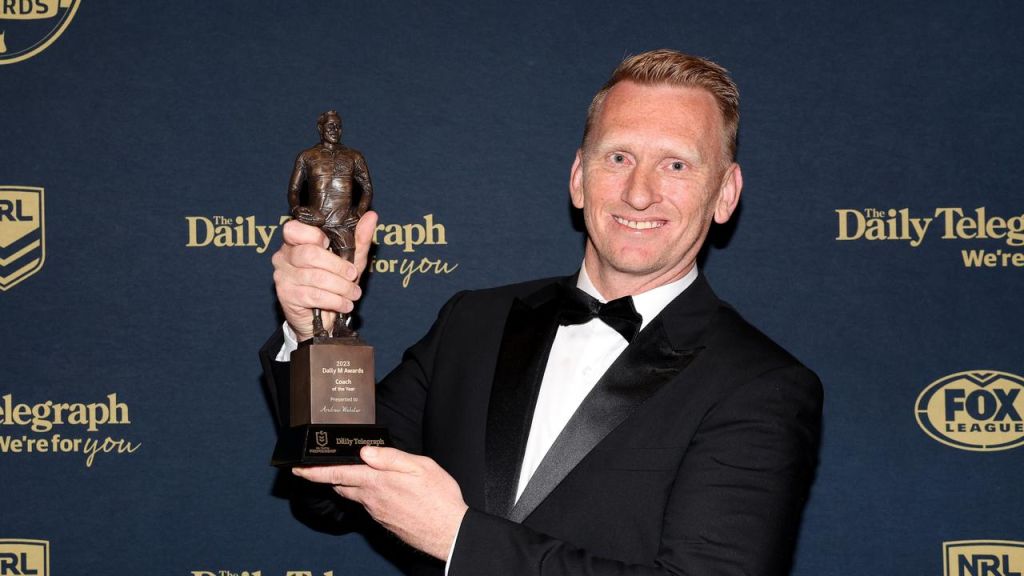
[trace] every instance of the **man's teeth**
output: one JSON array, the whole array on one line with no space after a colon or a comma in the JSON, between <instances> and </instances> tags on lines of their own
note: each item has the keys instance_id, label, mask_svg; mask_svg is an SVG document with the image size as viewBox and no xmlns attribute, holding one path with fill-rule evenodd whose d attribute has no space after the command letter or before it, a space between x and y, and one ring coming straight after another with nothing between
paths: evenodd
<instances>
[{"instance_id":1,"label":"man's teeth","mask_svg":"<svg viewBox=\"0 0 1024 576\"><path fill-rule=\"evenodd\" d=\"M665 223L662 221L632 221L617 216L613 218L619 223L630 228L641 230L660 227Z\"/></svg>"}]
</instances>

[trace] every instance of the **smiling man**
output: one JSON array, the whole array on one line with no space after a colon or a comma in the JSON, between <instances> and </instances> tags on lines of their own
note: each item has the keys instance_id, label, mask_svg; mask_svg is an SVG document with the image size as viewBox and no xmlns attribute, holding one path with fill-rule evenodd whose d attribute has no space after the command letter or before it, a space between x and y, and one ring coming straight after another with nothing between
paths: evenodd
<instances>
[{"instance_id":1,"label":"smiling man","mask_svg":"<svg viewBox=\"0 0 1024 576\"><path fill-rule=\"evenodd\" d=\"M743 177L734 159L739 95L725 70L710 61L663 49L626 59L594 99L569 181L573 204L583 211L588 237L583 265L574 275L458 294L445 305L433 327L378 388L378 416L393 432L398 449L363 448L364 465L297 469L300 508L321 521L344 523L348 501L361 504L375 520L435 560L411 570L418 574L481 575L781 575L787 571L816 461L821 417L821 389L817 377L718 299L695 263L712 221L726 223L739 201ZM284 331L267 345L268 377L285 378L284 363L296 341L311 336L310 309L316 306L346 312L353 307L375 217L369 212L358 226L355 264L329 257L320 231L291 222L285 228L285 246L274 256L276 286L287 320ZM331 497L316 497L315 485L329 486Z\"/></svg>"},{"instance_id":2,"label":"smiling man","mask_svg":"<svg viewBox=\"0 0 1024 576\"><path fill-rule=\"evenodd\" d=\"M571 172L571 193L574 206L583 210L588 234L585 265L599 291L608 298L639 294L682 278L694 265L713 218L718 223L727 222L738 202L743 183L739 166L733 161L722 135L725 131L723 115L711 93L702 88L664 84L646 85L626 77L597 97L587 131ZM729 103L738 106L738 93Z\"/></svg>"}]
</instances>

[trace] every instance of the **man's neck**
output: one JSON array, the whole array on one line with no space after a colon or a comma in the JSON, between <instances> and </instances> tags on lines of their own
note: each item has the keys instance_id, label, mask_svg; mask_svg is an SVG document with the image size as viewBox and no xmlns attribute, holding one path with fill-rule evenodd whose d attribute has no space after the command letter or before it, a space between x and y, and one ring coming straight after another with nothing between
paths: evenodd
<instances>
[{"instance_id":1,"label":"man's neck","mask_svg":"<svg viewBox=\"0 0 1024 576\"><path fill-rule=\"evenodd\" d=\"M328 149L333 151L336 150L340 147L340 143L338 144L333 143L328 141L321 141L321 146Z\"/></svg>"},{"instance_id":2,"label":"man's neck","mask_svg":"<svg viewBox=\"0 0 1024 576\"><path fill-rule=\"evenodd\" d=\"M635 296L679 280L688 274L696 265L692 262L664 271L647 275L639 275L620 272L601 265L596 255L588 250L583 261L590 280L603 297L609 301L626 296Z\"/></svg>"}]
</instances>

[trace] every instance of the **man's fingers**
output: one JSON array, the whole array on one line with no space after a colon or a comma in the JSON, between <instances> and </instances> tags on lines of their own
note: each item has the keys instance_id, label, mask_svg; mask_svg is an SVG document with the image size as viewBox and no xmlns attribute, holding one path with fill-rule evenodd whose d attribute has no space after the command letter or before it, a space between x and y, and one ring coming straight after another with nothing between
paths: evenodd
<instances>
[{"instance_id":1,"label":"man's fingers","mask_svg":"<svg viewBox=\"0 0 1024 576\"><path fill-rule=\"evenodd\" d=\"M421 460L426 460L421 457L410 454L394 448L365 446L360 451L360 458L370 467L375 470L410 473L415 473L421 471L424 465Z\"/></svg>"},{"instance_id":2,"label":"man's fingers","mask_svg":"<svg viewBox=\"0 0 1024 576\"><path fill-rule=\"evenodd\" d=\"M283 307L329 310L348 312L352 310L355 301L361 297L362 291L358 285L336 274L321 268L299 268L283 266L274 271L274 279L279 301Z\"/></svg>"},{"instance_id":3,"label":"man's fingers","mask_svg":"<svg viewBox=\"0 0 1024 576\"><path fill-rule=\"evenodd\" d=\"M281 250L288 265L299 268L320 268L338 275L351 281L355 281L356 271L354 265L346 260L326 249L315 245L306 244L295 246L284 246Z\"/></svg>"},{"instance_id":4,"label":"man's fingers","mask_svg":"<svg viewBox=\"0 0 1024 576\"><path fill-rule=\"evenodd\" d=\"M282 285L278 290L279 300L287 296L288 306L292 306L298 309L318 309L322 311L331 311L345 313L351 312L354 308L354 304L352 300L318 287L312 286L295 285L289 286Z\"/></svg>"},{"instance_id":5,"label":"man's fingers","mask_svg":"<svg viewBox=\"0 0 1024 576\"><path fill-rule=\"evenodd\" d=\"M357 285L337 275L319 268L296 269L292 276L291 280L295 285L313 288L328 295L336 295L348 300L354 301L359 299L362 295L361 288ZM337 308L327 308L323 306L314 306L319 308L335 310Z\"/></svg>"},{"instance_id":6,"label":"man's fingers","mask_svg":"<svg viewBox=\"0 0 1024 576\"><path fill-rule=\"evenodd\" d=\"M368 484L370 480L369 476L373 471L366 465L336 465L334 466L298 467L292 469L293 474L312 482L348 487L359 487Z\"/></svg>"},{"instance_id":7,"label":"man's fingers","mask_svg":"<svg viewBox=\"0 0 1024 576\"><path fill-rule=\"evenodd\" d=\"M365 491L360 487L350 487L337 485L333 487L334 492L347 499L364 505Z\"/></svg>"},{"instance_id":8,"label":"man's fingers","mask_svg":"<svg viewBox=\"0 0 1024 576\"><path fill-rule=\"evenodd\" d=\"M361 449L360 458L366 463L362 465L347 465L292 468L294 474L313 482L325 483L338 486L359 487L368 485L379 472L416 473L422 471L430 459L410 454L394 448L366 446Z\"/></svg>"},{"instance_id":9,"label":"man's fingers","mask_svg":"<svg viewBox=\"0 0 1024 576\"><path fill-rule=\"evenodd\" d=\"M329 247L329 241L327 237L320 228L304 224L296 220L290 220L283 225L282 232L284 243L295 246L306 244L312 244L321 246L325 248Z\"/></svg>"},{"instance_id":10,"label":"man's fingers","mask_svg":"<svg viewBox=\"0 0 1024 576\"><path fill-rule=\"evenodd\" d=\"M378 215L373 211L367 211L360 219L356 227L355 234L355 243L356 249L354 255L354 267L358 276L362 274L367 264L368 254L372 240L373 233L376 227L378 219Z\"/></svg>"}]
</instances>

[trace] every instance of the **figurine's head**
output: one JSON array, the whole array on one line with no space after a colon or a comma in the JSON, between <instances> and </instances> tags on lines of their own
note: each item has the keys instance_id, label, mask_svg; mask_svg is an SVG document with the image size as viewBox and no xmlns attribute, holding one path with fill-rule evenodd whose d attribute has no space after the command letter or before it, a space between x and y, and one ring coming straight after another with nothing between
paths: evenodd
<instances>
[{"instance_id":1,"label":"figurine's head","mask_svg":"<svg viewBox=\"0 0 1024 576\"><path fill-rule=\"evenodd\" d=\"M339 114L335 110L330 110L321 114L318 119L317 126L322 142L328 142L334 144L340 143L342 132L342 120Z\"/></svg>"}]
</instances>

